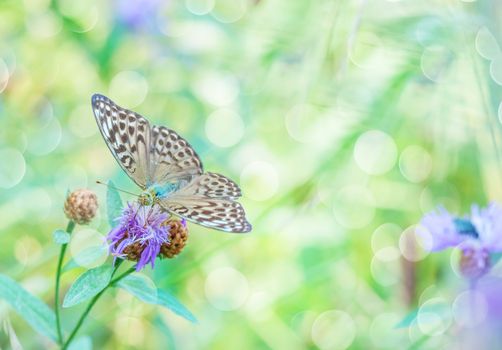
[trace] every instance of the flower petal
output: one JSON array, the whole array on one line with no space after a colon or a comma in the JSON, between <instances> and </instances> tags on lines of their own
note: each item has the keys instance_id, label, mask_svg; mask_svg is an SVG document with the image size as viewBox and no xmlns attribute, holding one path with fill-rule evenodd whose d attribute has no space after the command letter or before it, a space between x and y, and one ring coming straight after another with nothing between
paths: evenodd
<instances>
[{"instance_id":1,"label":"flower petal","mask_svg":"<svg viewBox=\"0 0 502 350\"><path fill-rule=\"evenodd\" d=\"M502 208L497 203L491 202L487 208L481 209L475 205L471 208L471 220L479 235L479 239L482 245L490 251L493 252L498 252L502 251Z\"/></svg>"},{"instance_id":2,"label":"flower petal","mask_svg":"<svg viewBox=\"0 0 502 350\"><path fill-rule=\"evenodd\" d=\"M431 246L428 248L432 251L438 251L450 247L454 247L471 237L459 234L455 227L454 220L454 216L449 213L446 209L440 207L437 211L431 212L425 215L420 222L421 227L418 228L417 233L426 236L430 236L431 240Z\"/></svg>"},{"instance_id":3,"label":"flower petal","mask_svg":"<svg viewBox=\"0 0 502 350\"><path fill-rule=\"evenodd\" d=\"M142 253L140 258L136 266L136 271L140 271L143 267L149 263L151 264L152 268L154 268L154 262L160 251L160 246L153 244L151 244L146 246Z\"/></svg>"}]
</instances>

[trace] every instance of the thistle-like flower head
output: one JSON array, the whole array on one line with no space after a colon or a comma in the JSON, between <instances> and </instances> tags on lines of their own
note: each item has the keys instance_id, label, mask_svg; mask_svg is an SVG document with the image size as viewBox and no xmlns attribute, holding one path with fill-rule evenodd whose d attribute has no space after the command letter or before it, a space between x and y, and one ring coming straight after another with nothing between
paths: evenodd
<instances>
[{"instance_id":1,"label":"thistle-like flower head","mask_svg":"<svg viewBox=\"0 0 502 350\"><path fill-rule=\"evenodd\" d=\"M431 238L430 251L439 251L451 247L459 247L462 253L460 263L460 270L467 278L478 278L487 272L490 267L490 260L489 253L502 252L502 208L495 203L491 203L487 208L480 208L476 205L472 205L470 214L463 217L457 217L451 214L445 208L439 208L437 211L426 214L421 221L421 228L418 232Z\"/></svg>"},{"instance_id":2,"label":"thistle-like flower head","mask_svg":"<svg viewBox=\"0 0 502 350\"><path fill-rule=\"evenodd\" d=\"M184 246L186 241L187 235L186 225L179 221L171 219L169 214L163 211L158 205L144 206L136 202L127 204L118 220L118 225L110 231L107 238L110 242L110 253L116 257L134 261L137 261L136 270L141 270L145 265L150 264L154 267L155 260L159 255L163 257L172 257L179 253ZM180 233L180 225L183 227L184 239Z\"/></svg>"}]
</instances>

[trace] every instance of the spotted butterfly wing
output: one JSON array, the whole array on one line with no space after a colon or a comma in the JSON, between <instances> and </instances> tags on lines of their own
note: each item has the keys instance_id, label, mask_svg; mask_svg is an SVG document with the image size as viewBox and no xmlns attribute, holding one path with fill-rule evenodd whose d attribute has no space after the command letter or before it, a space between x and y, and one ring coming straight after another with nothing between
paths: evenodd
<instances>
[{"instance_id":1,"label":"spotted butterfly wing","mask_svg":"<svg viewBox=\"0 0 502 350\"><path fill-rule=\"evenodd\" d=\"M242 196L241 191L235 182L225 176L215 173L207 172L187 185L184 192L189 192L195 195L211 198L218 198L222 199L235 200Z\"/></svg>"},{"instance_id":2,"label":"spotted butterfly wing","mask_svg":"<svg viewBox=\"0 0 502 350\"><path fill-rule=\"evenodd\" d=\"M114 157L122 168L133 180L140 188L145 189L150 181L149 171L150 133L150 126L148 121L140 115L119 106L103 95L96 94L92 96L92 107L97 124L101 133Z\"/></svg>"},{"instance_id":3,"label":"spotted butterfly wing","mask_svg":"<svg viewBox=\"0 0 502 350\"><path fill-rule=\"evenodd\" d=\"M166 209L188 220L207 227L227 232L242 233L249 232L252 228L251 224L247 221L243 207L234 200L241 196L241 192L238 186L231 180L221 175L213 173L206 173L195 178L183 188L167 197L160 200L160 205Z\"/></svg>"}]
</instances>

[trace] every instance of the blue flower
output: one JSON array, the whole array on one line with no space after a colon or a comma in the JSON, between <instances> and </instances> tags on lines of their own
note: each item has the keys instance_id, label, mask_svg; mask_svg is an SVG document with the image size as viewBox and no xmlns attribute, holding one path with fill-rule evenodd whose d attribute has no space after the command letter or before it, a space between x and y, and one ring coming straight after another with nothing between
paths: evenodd
<instances>
[{"instance_id":1,"label":"blue flower","mask_svg":"<svg viewBox=\"0 0 502 350\"><path fill-rule=\"evenodd\" d=\"M462 253L461 257L460 266L462 273L466 276L472 278L477 278L484 274L489 270L490 264L490 253L498 252L502 252L502 209L497 203L491 203L485 208L480 208L476 205L471 206L471 214L463 217L457 217L451 214L445 208L440 208L436 211L426 214L421 221L421 226L418 232L425 238L430 238L430 244L429 249L432 251L439 251L451 247L456 247L460 248Z\"/></svg>"},{"instance_id":2,"label":"blue flower","mask_svg":"<svg viewBox=\"0 0 502 350\"><path fill-rule=\"evenodd\" d=\"M169 245L169 231L170 227L168 223L169 214L162 211L160 207L156 205L150 206L142 206L137 203L129 204L124 208L122 216L118 218L119 224L109 232L107 238L110 242L109 248L112 255L119 258L128 258L126 259L137 261L136 270L139 271L146 265L150 263L153 269L155 260L161 251L161 247L165 244Z\"/></svg>"}]
</instances>

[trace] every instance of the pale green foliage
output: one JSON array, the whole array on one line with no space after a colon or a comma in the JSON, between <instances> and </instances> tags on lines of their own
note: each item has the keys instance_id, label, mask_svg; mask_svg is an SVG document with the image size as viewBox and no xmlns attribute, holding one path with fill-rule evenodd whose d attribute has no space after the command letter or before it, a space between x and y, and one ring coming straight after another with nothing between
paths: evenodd
<instances>
[{"instance_id":1,"label":"pale green foliage","mask_svg":"<svg viewBox=\"0 0 502 350\"><path fill-rule=\"evenodd\" d=\"M0 275L0 299L5 301L34 329L41 334L53 340L56 340L55 316L52 310L42 301L28 292L16 282L9 277L4 275Z\"/></svg>"},{"instance_id":2,"label":"pale green foliage","mask_svg":"<svg viewBox=\"0 0 502 350\"><path fill-rule=\"evenodd\" d=\"M192 322L196 322L196 319L192 313L171 294L164 290L156 288L154 285L150 285L147 280L137 273L136 275L129 275L117 283L117 286L124 289L144 302L151 304L154 304L162 306L172 311L178 315Z\"/></svg>"},{"instance_id":3,"label":"pale green foliage","mask_svg":"<svg viewBox=\"0 0 502 350\"><path fill-rule=\"evenodd\" d=\"M93 297L107 287L110 281L113 268L110 264L100 266L89 270L80 275L72 285L66 294L63 303L63 308L68 308L83 302Z\"/></svg>"},{"instance_id":4,"label":"pale green foliage","mask_svg":"<svg viewBox=\"0 0 502 350\"><path fill-rule=\"evenodd\" d=\"M107 212L108 222L112 228L113 227L118 224L116 220L120 215L123 208L123 204L119 192L115 188L114 183L110 180L108 183L109 187L107 189L106 201L107 207Z\"/></svg>"}]
</instances>

